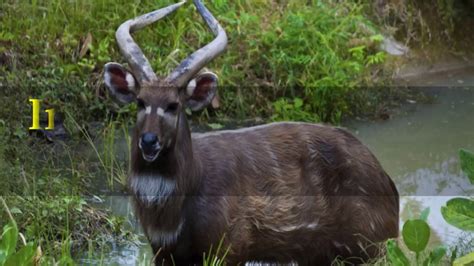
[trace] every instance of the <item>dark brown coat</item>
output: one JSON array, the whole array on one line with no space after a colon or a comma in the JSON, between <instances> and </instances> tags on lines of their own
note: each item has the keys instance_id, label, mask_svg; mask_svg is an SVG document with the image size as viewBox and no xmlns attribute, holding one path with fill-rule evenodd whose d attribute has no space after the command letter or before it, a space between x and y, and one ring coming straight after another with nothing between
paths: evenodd
<instances>
[{"instance_id":1,"label":"dark brown coat","mask_svg":"<svg viewBox=\"0 0 474 266\"><path fill-rule=\"evenodd\" d=\"M296 261L301 265L327 265L338 256L343 258L354 257L365 259L376 256L379 251L373 244L398 235L399 198L393 182L370 151L352 135L343 129L322 125L302 123L276 123L239 130L191 135L185 119L180 119L180 128L185 128L178 135L174 150L147 166L135 147L132 156L132 172L129 182L135 200L137 214L152 245L154 252L161 250L156 262L168 261L171 254L178 265L202 262L202 254L209 251L211 245L216 246L225 234L224 247L231 247L226 259L231 265L247 261L274 261L283 262ZM160 187L148 191L151 186ZM155 191L162 194L151 196Z\"/></svg>"}]
</instances>

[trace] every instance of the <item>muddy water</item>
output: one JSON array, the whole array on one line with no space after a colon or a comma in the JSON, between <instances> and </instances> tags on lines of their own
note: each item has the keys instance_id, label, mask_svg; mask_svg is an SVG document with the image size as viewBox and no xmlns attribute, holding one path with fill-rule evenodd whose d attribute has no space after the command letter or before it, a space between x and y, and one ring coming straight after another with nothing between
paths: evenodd
<instances>
[{"instance_id":1,"label":"muddy water","mask_svg":"<svg viewBox=\"0 0 474 266\"><path fill-rule=\"evenodd\" d=\"M459 149L464 148L474 151L474 88L432 88L424 88L436 101L432 104L421 105L415 104L406 104L401 114L386 122L350 123L349 127L375 154L385 169L394 180L401 195L401 223L411 217L417 217L424 208L431 208L428 222L433 230L431 240L432 244L442 243L449 244L458 243L461 238L472 239L473 235L468 235L447 224L441 216L440 210L451 197L458 196L474 196L474 188L460 169L458 157Z\"/></svg>"},{"instance_id":2,"label":"muddy water","mask_svg":"<svg viewBox=\"0 0 474 266\"><path fill-rule=\"evenodd\" d=\"M434 245L440 243L451 245L459 243L460 239L473 239L473 235L461 234L461 232L445 222L440 213L440 208L451 198L455 196L474 196L474 186L470 185L466 177L459 168L458 154L459 148L474 149L474 71L469 70L424 79L419 79L416 85L429 87L421 88L434 98L434 103L428 104L407 103L398 114L388 121L360 122L350 122L345 125L365 143L370 147L388 173L395 181L401 195L401 223L411 217L417 217L423 209L430 208L430 214L428 220L433 232L430 242ZM115 245L111 253L101 254L102 259L84 259L80 261L86 264L100 262L107 264L126 265L147 264L151 258L151 251L146 243L142 238L142 243L121 245ZM104 204L105 208L111 209L118 214L128 216L133 226L137 227L136 222L132 215L130 206L126 197L113 196L108 198ZM437 83L446 86L440 87L434 87L433 80ZM450 89L448 86L464 86Z\"/></svg>"}]
</instances>

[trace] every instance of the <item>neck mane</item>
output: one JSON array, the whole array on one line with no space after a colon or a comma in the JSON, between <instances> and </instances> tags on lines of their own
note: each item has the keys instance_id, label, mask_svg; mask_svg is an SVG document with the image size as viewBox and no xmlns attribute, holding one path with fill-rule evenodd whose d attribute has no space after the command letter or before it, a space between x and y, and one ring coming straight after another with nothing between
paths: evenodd
<instances>
[{"instance_id":1,"label":"neck mane","mask_svg":"<svg viewBox=\"0 0 474 266\"><path fill-rule=\"evenodd\" d=\"M159 155L156 161L149 163L144 160L139 149L137 144L138 138L138 132L135 130L132 142L131 174L128 179L128 186L136 205L137 214L145 228L146 231L152 232L158 242L162 242L163 235L177 236L185 221L185 213L186 205L189 201L185 196L194 195L200 181L200 164L193 151L190 130L184 114L181 114L178 123L178 131L175 143L173 148ZM153 238L150 232L148 238ZM171 239L164 242L174 242Z\"/></svg>"}]
</instances>

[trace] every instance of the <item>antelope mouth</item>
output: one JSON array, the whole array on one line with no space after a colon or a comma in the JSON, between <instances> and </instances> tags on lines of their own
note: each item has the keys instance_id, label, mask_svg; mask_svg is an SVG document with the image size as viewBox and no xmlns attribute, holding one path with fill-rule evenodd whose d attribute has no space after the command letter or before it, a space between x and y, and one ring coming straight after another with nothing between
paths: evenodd
<instances>
[{"instance_id":1,"label":"antelope mouth","mask_svg":"<svg viewBox=\"0 0 474 266\"><path fill-rule=\"evenodd\" d=\"M160 150L158 149L159 150L147 151L142 150L142 156L144 160L148 162L152 162L155 161L159 154Z\"/></svg>"},{"instance_id":2,"label":"antelope mouth","mask_svg":"<svg viewBox=\"0 0 474 266\"><path fill-rule=\"evenodd\" d=\"M159 144L158 143L150 147L142 146L141 140L139 143L139 147L142 153L142 156L144 160L148 162L152 162L156 160L160 152L161 148Z\"/></svg>"}]
</instances>

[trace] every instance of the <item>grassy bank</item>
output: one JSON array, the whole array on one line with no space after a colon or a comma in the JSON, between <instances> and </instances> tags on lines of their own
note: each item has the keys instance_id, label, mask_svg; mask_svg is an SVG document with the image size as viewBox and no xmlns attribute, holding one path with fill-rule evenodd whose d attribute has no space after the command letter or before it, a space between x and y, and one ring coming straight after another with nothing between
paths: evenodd
<instances>
[{"instance_id":1,"label":"grassy bank","mask_svg":"<svg viewBox=\"0 0 474 266\"><path fill-rule=\"evenodd\" d=\"M46 1L3 1L0 10L0 88L0 191L22 234L42 247L45 262L55 261L64 254L64 249L78 250L86 248L92 239L100 239L99 244L107 242L110 237L126 238L128 233L122 225L123 221L109 212L95 208L89 200L97 191L98 184L110 190L120 190L127 171L126 156L119 157L116 145L117 137L126 135L128 125L133 123L135 105L121 107L110 99L102 80L103 65L110 61L124 62L115 44L114 34L117 27L125 20L166 5L174 1L131 1L93 0L77 1L50 0ZM381 87L390 73L385 73L382 67L388 56L377 48L382 39L378 28L370 21L372 6L364 1L301 1L245 0L231 1L219 0L207 5L226 29L230 40L227 51L208 66L220 76L220 108L196 114L192 118L198 122L221 121L231 118L236 120L263 117L265 121L276 120L320 121L338 123L342 118L367 112L382 113L401 97L400 91ZM158 73L165 75L190 53L213 38L191 5L187 4L175 14L134 35ZM67 136L65 140L49 143L39 134L27 132L31 121L31 107L27 100L31 97L42 99L43 108L54 108ZM0 214L0 227L10 221L5 209Z\"/></svg>"},{"instance_id":2,"label":"grassy bank","mask_svg":"<svg viewBox=\"0 0 474 266\"><path fill-rule=\"evenodd\" d=\"M269 117L273 114L277 118L285 114L282 104L290 104L297 113L295 118L316 121L338 122L342 116L350 114L352 106L346 96L359 87L374 84L373 66L383 62L385 55L376 48L381 39L376 29L364 15L365 4L357 4L351 1L344 1L336 3L295 1L279 3L275 1L266 0L262 1L216 1L210 8L226 29L230 39L227 51L209 66L219 74L221 81L220 97L222 106L215 115L222 117L244 118L255 116ZM141 3L108 0L72 2L55 0L44 2L7 1L2 9L0 40L3 45L2 52L4 83L10 86L18 86L29 95L44 99L53 106L71 111L80 120L102 120L107 114L127 111L110 102L102 82L102 66L109 61L122 61L114 40L114 33L119 24L127 19L168 4L172 1L165 1ZM190 4L186 6L170 17L136 34L136 38L158 73L165 75L191 52L211 40L212 36ZM297 100L302 99L301 109Z\"/></svg>"}]
</instances>

